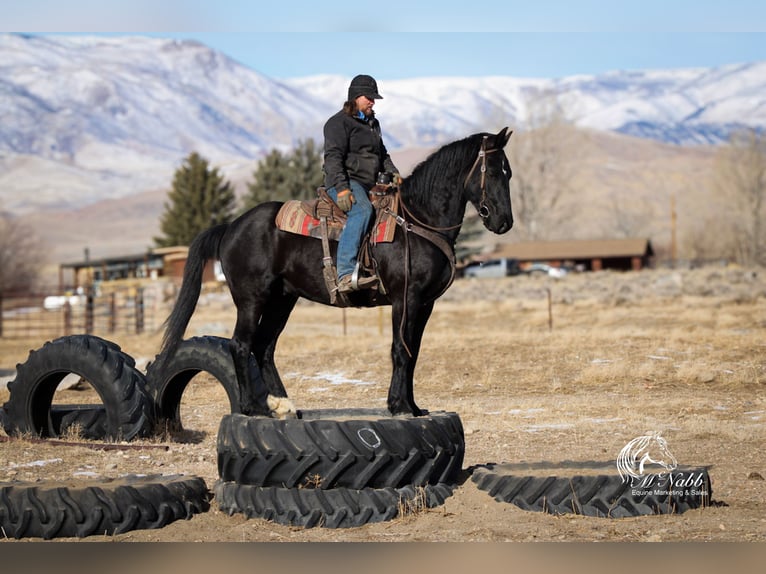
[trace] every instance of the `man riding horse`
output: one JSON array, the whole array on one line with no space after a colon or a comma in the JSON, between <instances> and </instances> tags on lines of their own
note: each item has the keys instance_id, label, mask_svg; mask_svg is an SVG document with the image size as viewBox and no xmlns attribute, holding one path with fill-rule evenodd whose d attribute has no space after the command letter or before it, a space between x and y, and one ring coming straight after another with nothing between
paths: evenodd
<instances>
[{"instance_id":1,"label":"man riding horse","mask_svg":"<svg viewBox=\"0 0 766 574\"><path fill-rule=\"evenodd\" d=\"M341 210L347 213L347 221L338 243L337 260L338 292L344 293L376 286L378 282L376 277L360 276L359 264L357 258L362 239L369 227L374 210L368 196L369 190L375 185L379 172L390 172L398 178L398 172L382 140L380 125L373 110L375 99L381 99L376 82L370 75L358 75L351 81L348 91L348 97L341 110L328 119L324 127L324 169L327 192Z\"/></svg>"},{"instance_id":2,"label":"man riding horse","mask_svg":"<svg viewBox=\"0 0 766 574\"><path fill-rule=\"evenodd\" d=\"M392 415L421 416L426 412L414 402L413 377L424 331L435 302L455 279L455 245L468 203L473 205L487 230L502 235L513 227L510 191L511 167L504 151L512 132L505 127L497 133L479 132L440 147L402 180L397 176L395 196L398 208L390 209L392 238L375 242L368 250L376 276L372 281L358 278L356 259L361 238L369 228L369 207L355 221L354 207L369 206L366 189L375 185L378 171L397 172L380 137L379 125L371 110L378 95L375 79L360 74L350 84L348 109L357 112L355 117L342 110L327 121L325 163L327 190L338 206L348 211L349 220L338 244L282 230L277 223L285 203L274 201L261 203L228 224L217 225L199 234L190 245L181 291L168 319L156 370L161 376L164 364L175 354L197 304L206 260L219 258L238 315L229 346L239 386L234 408L247 415L284 416L295 412L275 363L275 347L299 298L329 305L339 305L337 295L343 295L343 303L357 307L390 305L393 333L391 350L392 370L386 406ZM338 292L323 273L337 259L337 273L342 282ZM256 359L263 380L251 378L250 359Z\"/></svg>"}]
</instances>

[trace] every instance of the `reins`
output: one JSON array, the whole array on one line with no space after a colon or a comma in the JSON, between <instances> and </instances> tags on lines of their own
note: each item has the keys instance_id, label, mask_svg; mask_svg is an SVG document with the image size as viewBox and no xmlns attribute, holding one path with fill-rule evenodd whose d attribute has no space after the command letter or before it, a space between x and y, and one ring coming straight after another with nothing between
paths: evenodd
<instances>
[{"instance_id":1,"label":"reins","mask_svg":"<svg viewBox=\"0 0 766 574\"><path fill-rule=\"evenodd\" d=\"M439 298L452 284L456 275L456 263L454 250L444 237L429 228L411 223L386 207L385 212L392 217L404 232L404 290L403 294L404 302L399 330L399 335L403 345L409 357L413 357L404 336L404 328L407 318L407 297L410 273L410 256L409 233L414 233L426 239L440 249L447 259L450 265L450 279L434 299Z\"/></svg>"},{"instance_id":2,"label":"reins","mask_svg":"<svg viewBox=\"0 0 766 574\"><path fill-rule=\"evenodd\" d=\"M403 210L407 216L412 219L415 223L421 227L432 231L439 232L450 231L458 229L462 226L462 222L458 224L453 226L443 227L437 227L426 224L418 219L407 207L403 199L399 190L395 193L397 193L399 197L399 202Z\"/></svg>"}]
</instances>

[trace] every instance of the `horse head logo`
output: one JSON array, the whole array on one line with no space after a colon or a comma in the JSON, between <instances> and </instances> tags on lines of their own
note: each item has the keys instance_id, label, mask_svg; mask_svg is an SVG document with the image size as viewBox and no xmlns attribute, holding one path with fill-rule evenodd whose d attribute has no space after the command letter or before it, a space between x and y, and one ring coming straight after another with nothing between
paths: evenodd
<instances>
[{"instance_id":1,"label":"horse head logo","mask_svg":"<svg viewBox=\"0 0 766 574\"><path fill-rule=\"evenodd\" d=\"M621 451L617 460L617 467L623 483L643 478L646 465L656 465L662 467L665 472L672 472L677 466L677 461L668 448L666 440L662 437L659 431L654 433L638 437L630 441Z\"/></svg>"}]
</instances>

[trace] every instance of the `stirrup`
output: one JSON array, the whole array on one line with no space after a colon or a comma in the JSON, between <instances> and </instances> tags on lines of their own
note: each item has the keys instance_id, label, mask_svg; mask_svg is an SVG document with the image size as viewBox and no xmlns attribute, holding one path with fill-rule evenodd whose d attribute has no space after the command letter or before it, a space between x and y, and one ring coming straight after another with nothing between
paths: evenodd
<instances>
[{"instance_id":1,"label":"stirrup","mask_svg":"<svg viewBox=\"0 0 766 574\"><path fill-rule=\"evenodd\" d=\"M353 290L359 290L359 282L358 284L359 279L360 267L358 262L357 262L351 275L351 286Z\"/></svg>"},{"instance_id":2,"label":"stirrup","mask_svg":"<svg viewBox=\"0 0 766 574\"><path fill-rule=\"evenodd\" d=\"M338 278L338 291L341 292L357 291L359 290L375 288L379 282L377 276L372 276L368 277L360 275L360 267L358 261L353 271L350 275L346 275L342 278ZM349 277L348 284L349 289L341 290L341 281L347 277Z\"/></svg>"}]
</instances>

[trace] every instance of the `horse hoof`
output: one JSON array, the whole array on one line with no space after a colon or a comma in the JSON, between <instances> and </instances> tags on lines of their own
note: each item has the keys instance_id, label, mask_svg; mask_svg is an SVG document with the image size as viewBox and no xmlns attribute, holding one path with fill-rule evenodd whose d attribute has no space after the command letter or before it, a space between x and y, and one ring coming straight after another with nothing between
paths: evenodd
<instances>
[{"instance_id":1,"label":"horse hoof","mask_svg":"<svg viewBox=\"0 0 766 574\"><path fill-rule=\"evenodd\" d=\"M428 415L429 411L420 409L416 407L417 408L412 409L394 410L389 409L392 415L397 418L411 418L423 416Z\"/></svg>"},{"instance_id":2,"label":"horse hoof","mask_svg":"<svg viewBox=\"0 0 766 574\"><path fill-rule=\"evenodd\" d=\"M270 411L270 415L272 418L283 419L293 419L297 418L297 410L291 400L286 397L277 397L269 395L267 399L267 403Z\"/></svg>"}]
</instances>

